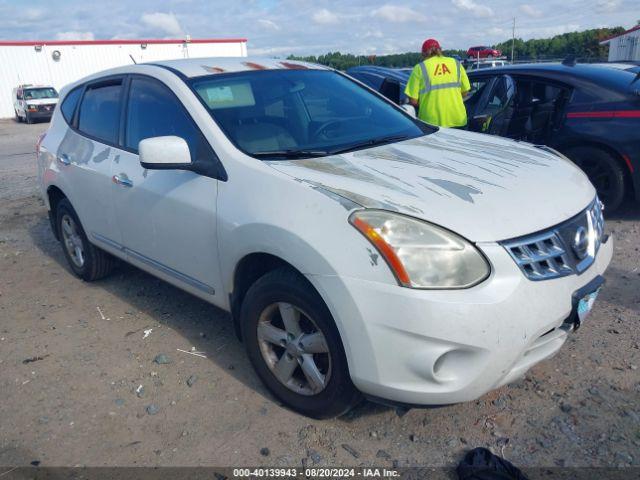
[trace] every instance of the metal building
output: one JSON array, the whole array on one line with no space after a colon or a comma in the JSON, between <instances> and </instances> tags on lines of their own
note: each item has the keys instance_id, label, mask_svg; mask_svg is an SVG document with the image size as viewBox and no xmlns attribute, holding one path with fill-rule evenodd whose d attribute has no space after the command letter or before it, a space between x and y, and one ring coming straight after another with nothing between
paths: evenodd
<instances>
[{"instance_id":1,"label":"metal building","mask_svg":"<svg viewBox=\"0 0 640 480\"><path fill-rule=\"evenodd\" d=\"M620 61L640 61L640 24L639 24L623 33L600 42L601 45L609 45L609 62Z\"/></svg>"},{"instance_id":2,"label":"metal building","mask_svg":"<svg viewBox=\"0 0 640 480\"><path fill-rule=\"evenodd\" d=\"M20 84L40 84L51 85L58 89L69 83L88 75L105 69L128 64L170 59L224 56L247 56L246 38L224 39L192 39L188 37L184 39L138 40L52 41L0 41L0 118L12 117L14 113L12 98L12 89Z\"/></svg>"}]
</instances>

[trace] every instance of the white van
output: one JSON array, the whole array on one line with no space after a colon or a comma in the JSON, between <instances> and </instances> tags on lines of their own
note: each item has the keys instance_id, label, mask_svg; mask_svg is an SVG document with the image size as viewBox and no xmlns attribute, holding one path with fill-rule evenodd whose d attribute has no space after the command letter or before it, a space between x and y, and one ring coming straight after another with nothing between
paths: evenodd
<instances>
[{"instance_id":1,"label":"white van","mask_svg":"<svg viewBox=\"0 0 640 480\"><path fill-rule=\"evenodd\" d=\"M13 88L12 95L15 115L17 122L24 121L30 125L35 119L43 119L50 120L58 100L58 93L53 86L24 84Z\"/></svg>"}]
</instances>

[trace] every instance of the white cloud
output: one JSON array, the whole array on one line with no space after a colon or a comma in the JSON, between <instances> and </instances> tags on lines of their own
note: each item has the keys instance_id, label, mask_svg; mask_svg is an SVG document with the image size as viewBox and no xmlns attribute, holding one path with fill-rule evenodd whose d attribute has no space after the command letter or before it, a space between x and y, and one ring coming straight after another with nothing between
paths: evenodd
<instances>
[{"instance_id":1,"label":"white cloud","mask_svg":"<svg viewBox=\"0 0 640 480\"><path fill-rule=\"evenodd\" d=\"M563 25L556 25L547 27L527 28L518 28L517 31L523 33L525 38L545 38L566 33L579 31L584 28L578 24L565 24Z\"/></svg>"},{"instance_id":2,"label":"white cloud","mask_svg":"<svg viewBox=\"0 0 640 480\"><path fill-rule=\"evenodd\" d=\"M473 0L452 0L453 5L460 10L469 12L473 14L478 17L484 18L493 16L494 14L493 10L489 7L477 3Z\"/></svg>"},{"instance_id":3,"label":"white cloud","mask_svg":"<svg viewBox=\"0 0 640 480\"><path fill-rule=\"evenodd\" d=\"M267 19L258 19L258 23L267 30L274 31L278 31L280 30L280 26L278 24L271 20Z\"/></svg>"},{"instance_id":4,"label":"white cloud","mask_svg":"<svg viewBox=\"0 0 640 480\"><path fill-rule=\"evenodd\" d=\"M40 20L45 17L45 10L38 8L27 8L21 11L21 18L27 20L31 21Z\"/></svg>"},{"instance_id":5,"label":"white cloud","mask_svg":"<svg viewBox=\"0 0 640 480\"><path fill-rule=\"evenodd\" d=\"M488 31L487 33L492 36L505 35L506 33L507 32L503 29L498 27L491 27Z\"/></svg>"},{"instance_id":6,"label":"white cloud","mask_svg":"<svg viewBox=\"0 0 640 480\"><path fill-rule=\"evenodd\" d=\"M151 28L157 30L166 35L181 36L183 35L183 31L175 15L171 13L153 12L155 13L146 13L141 16L142 23Z\"/></svg>"},{"instance_id":7,"label":"white cloud","mask_svg":"<svg viewBox=\"0 0 640 480\"><path fill-rule=\"evenodd\" d=\"M372 16L394 23L402 23L423 21L427 18L422 14L408 7L398 5L386 4L372 11Z\"/></svg>"},{"instance_id":8,"label":"white cloud","mask_svg":"<svg viewBox=\"0 0 640 480\"><path fill-rule=\"evenodd\" d=\"M87 31L83 32L75 31L66 31L64 32L60 32L56 33L56 40L63 40L67 41L74 40L94 40L95 38L94 33Z\"/></svg>"},{"instance_id":9,"label":"white cloud","mask_svg":"<svg viewBox=\"0 0 640 480\"><path fill-rule=\"evenodd\" d=\"M384 37L384 34L379 30L367 30L366 32L356 35L360 38L366 39L369 38L380 39Z\"/></svg>"},{"instance_id":10,"label":"white cloud","mask_svg":"<svg viewBox=\"0 0 640 480\"><path fill-rule=\"evenodd\" d=\"M315 23L324 25L337 24L340 20L338 16L334 13L326 9L321 9L313 13L312 19Z\"/></svg>"},{"instance_id":11,"label":"white cloud","mask_svg":"<svg viewBox=\"0 0 640 480\"><path fill-rule=\"evenodd\" d=\"M597 0L596 5L596 10L599 12L612 12L616 10L620 5L620 0Z\"/></svg>"},{"instance_id":12,"label":"white cloud","mask_svg":"<svg viewBox=\"0 0 640 480\"><path fill-rule=\"evenodd\" d=\"M531 17L538 18L542 17L543 13L542 11L535 7L531 5L527 4L524 4L519 7L521 12ZM609 1L613 1L611 0L606 0Z\"/></svg>"}]
</instances>

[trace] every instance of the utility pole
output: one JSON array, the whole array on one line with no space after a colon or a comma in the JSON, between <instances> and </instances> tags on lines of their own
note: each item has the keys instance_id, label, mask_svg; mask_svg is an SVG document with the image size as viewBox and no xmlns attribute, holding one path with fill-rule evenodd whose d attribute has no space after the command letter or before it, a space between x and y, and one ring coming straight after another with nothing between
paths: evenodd
<instances>
[{"instance_id":1,"label":"utility pole","mask_svg":"<svg viewBox=\"0 0 640 480\"><path fill-rule=\"evenodd\" d=\"M515 62L514 61L514 55L515 35L515 29L516 17L513 17L512 34L511 56L511 63Z\"/></svg>"}]
</instances>

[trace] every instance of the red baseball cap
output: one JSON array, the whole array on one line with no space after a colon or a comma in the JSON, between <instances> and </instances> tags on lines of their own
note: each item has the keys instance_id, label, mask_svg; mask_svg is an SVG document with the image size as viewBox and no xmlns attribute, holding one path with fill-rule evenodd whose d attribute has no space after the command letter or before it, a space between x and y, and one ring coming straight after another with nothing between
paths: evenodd
<instances>
[{"instance_id":1,"label":"red baseball cap","mask_svg":"<svg viewBox=\"0 0 640 480\"><path fill-rule=\"evenodd\" d=\"M426 40L425 40L422 46L422 52L425 52L433 48L441 49L440 45L438 41L434 39L428 39Z\"/></svg>"}]
</instances>

